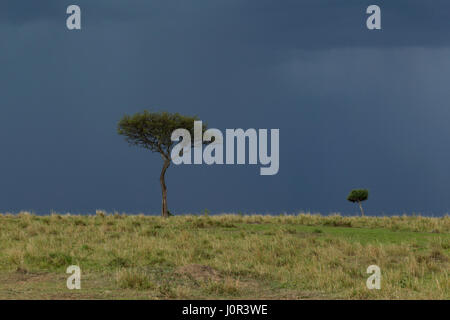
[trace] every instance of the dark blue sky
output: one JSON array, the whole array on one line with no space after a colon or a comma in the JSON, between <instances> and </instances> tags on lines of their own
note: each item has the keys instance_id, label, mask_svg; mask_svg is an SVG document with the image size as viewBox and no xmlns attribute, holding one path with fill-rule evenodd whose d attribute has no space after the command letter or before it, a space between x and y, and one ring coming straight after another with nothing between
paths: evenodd
<instances>
[{"instance_id":1,"label":"dark blue sky","mask_svg":"<svg viewBox=\"0 0 450 320\"><path fill-rule=\"evenodd\" d=\"M450 46L450 1L285 0L281 1L211 0L148 1L128 0L1 0L0 8L0 212L16 212L23 209L40 213L57 212L93 213L97 209L135 213L159 213L161 204L159 178L162 163L160 155L128 146L116 132L117 121L125 114L144 110L178 112L199 117L214 128L280 128L280 172L274 176L259 176L259 166L171 166L167 174L169 208L175 213L198 213L206 208L212 212L278 213L298 211L356 213L358 208L345 200L350 189L363 186L371 191L365 206L368 214L418 213L439 215L447 213L450 207ZM370 3L380 5L382 12L382 31L367 31L365 10ZM67 31L65 9L71 4L80 5L82 12L82 31Z\"/></svg>"}]
</instances>

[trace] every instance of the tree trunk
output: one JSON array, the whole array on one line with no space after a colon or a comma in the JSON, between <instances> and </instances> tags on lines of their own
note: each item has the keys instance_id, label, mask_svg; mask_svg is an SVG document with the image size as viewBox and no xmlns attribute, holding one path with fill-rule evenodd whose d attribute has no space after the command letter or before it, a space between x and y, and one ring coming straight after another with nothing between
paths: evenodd
<instances>
[{"instance_id":1,"label":"tree trunk","mask_svg":"<svg viewBox=\"0 0 450 320\"><path fill-rule=\"evenodd\" d=\"M362 201L358 201L359 206L361 211L361 215L364 216L364 212L361 202Z\"/></svg>"},{"instance_id":2,"label":"tree trunk","mask_svg":"<svg viewBox=\"0 0 450 320\"><path fill-rule=\"evenodd\" d=\"M166 171L170 164L170 161L166 160L165 159L164 163L160 177L160 181L162 192L162 216L167 218L169 216L167 204L167 188L165 182L165 175Z\"/></svg>"}]
</instances>

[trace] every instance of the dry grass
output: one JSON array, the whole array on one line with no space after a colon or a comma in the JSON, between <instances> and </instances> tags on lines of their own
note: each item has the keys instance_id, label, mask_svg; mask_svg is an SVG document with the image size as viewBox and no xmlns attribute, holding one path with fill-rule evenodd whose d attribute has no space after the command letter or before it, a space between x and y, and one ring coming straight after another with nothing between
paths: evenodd
<instances>
[{"instance_id":1,"label":"dry grass","mask_svg":"<svg viewBox=\"0 0 450 320\"><path fill-rule=\"evenodd\" d=\"M450 217L432 218L417 216L377 217L359 217L325 216L305 214L293 216L242 216L238 215L202 216L178 216L167 219L152 216L108 214L99 210L95 216L60 215L36 216L25 212L15 215L0 215L0 298L51 298L71 299L82 298L145 299L228 298L309 299L339 298L360 299L450 299L450 293L448 273L450 265ZM82 268L82 290L71 291L66 288L66 268L74 263ZM366 270L371 263L380 266L382 273L382 290L368 290L365 285L367 277Z\"/></svg>"}]
</instances>

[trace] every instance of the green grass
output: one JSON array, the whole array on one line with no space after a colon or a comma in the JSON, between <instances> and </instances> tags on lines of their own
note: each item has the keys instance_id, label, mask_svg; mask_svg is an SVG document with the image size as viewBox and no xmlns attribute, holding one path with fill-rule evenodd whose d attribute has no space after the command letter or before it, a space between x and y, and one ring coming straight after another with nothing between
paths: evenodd
<instances>
[{"instance_id":1,"label":"green grass","mask_svg":"<svg viewBox=\"0 0 450 320\"><path fill-rule=\"evenodd\" d=\"M358 217L326 216L303 214L295 216L244 216L240 215L200 216L177 216L166 219L152 216L108 214L100 211L94 216L61 215L37 216L26 213L15 215L0 215L0 299L250 299L450 299L450 285L448 274L450 263L450 217L430 218L417 216L383 217ZM81 290L67 290L65 269L70 265L79 265L82 273ZM366 289L367 267L373 264L379 265L382 273L381 290Z\"/></svg>"}]
</instances>

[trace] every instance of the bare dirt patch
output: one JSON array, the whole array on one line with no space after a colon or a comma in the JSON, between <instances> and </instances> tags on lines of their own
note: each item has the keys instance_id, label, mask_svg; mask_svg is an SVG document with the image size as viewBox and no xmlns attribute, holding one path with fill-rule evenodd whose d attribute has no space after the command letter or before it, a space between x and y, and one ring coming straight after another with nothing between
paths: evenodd
<instances>
[{"instance_id":1,"label":"bare dirt patch","mask_svg":"<svg viewBox=\"0 0 450 320\"><path fill-rule=\"evenodd\" d=\"M6 274L2 277L2 281L5 285L7 284L18 285L22 285L26 283L42 282L55 280L55 275L44 272L30 272L25 269L19 268L14 272Z\"/></svg>"},{"instance_id":2,"label":"bare dirt patch","mask_svg":"<svg viewBox=\"0 0 450 320\"><path fill-rule=\"evenodd\" d=\"M218 280L221 278L220 274L216 270L209 266L204 265L193 264L180 267L175 270L175 274L176 274L189 277L198 281L200 280L204 281L211 280Z\"/></svg>"}]
</instances>

